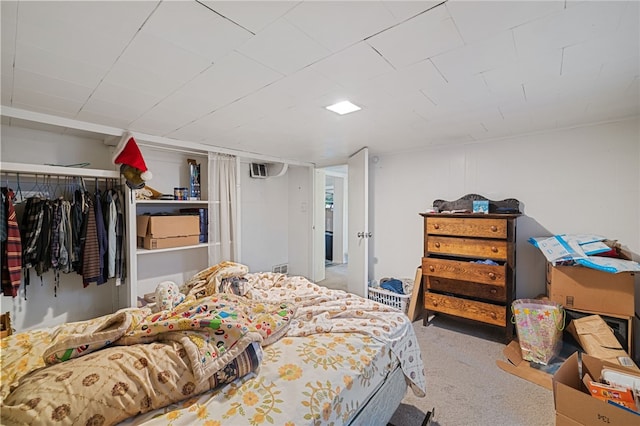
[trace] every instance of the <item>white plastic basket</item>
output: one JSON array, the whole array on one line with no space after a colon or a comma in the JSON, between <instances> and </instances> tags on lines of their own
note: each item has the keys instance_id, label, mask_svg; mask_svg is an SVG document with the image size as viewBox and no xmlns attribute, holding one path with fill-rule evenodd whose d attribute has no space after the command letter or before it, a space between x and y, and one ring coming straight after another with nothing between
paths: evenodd
<instances>
[{"instance_id":1,"label":"white plastic basket","mask_svg":"<svg viewBox=\"0 0 640 426\"><path fill-rule=\"evenodd\" d=\"M368 297L369 299L395 308L405 313L407 313L409 301L411 294L401 294L390 291L382 288L376 287L368 287Z\"/></svg>"}]
</instances>

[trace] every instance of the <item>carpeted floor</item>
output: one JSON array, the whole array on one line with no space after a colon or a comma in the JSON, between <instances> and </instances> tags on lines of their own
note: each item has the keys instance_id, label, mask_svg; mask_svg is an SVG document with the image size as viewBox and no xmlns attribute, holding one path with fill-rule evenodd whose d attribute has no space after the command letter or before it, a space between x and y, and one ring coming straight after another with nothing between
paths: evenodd
<instances>
[{"instance_id":1,"label":"carpeted floor","mask_svg":"<svg viewBox=\"0 0 640 426\"><path fill-rule=\"evenodd\" d=\"M427 396L419 399L409 390L390 421L392 426L421 426L427 412L434 410L431 426L555 426L555 413L552 391L505 372L496 365L495 360L505 360L502 350L505 346L501 329L470 321L440 315L434 317L426 328L420 319L413 323L420 346L425 367L427 384ZM326 279L317 283L326 287L346 290L346 276L347 264L326 267Z\"/></svg>"},{"instance_id":2,"label":"carpeted floor","mask_svg":"<svg viewBox=\"0 0 640 426\"><path fill-rule=\"evenodd\" d=\"M413 322L422 352L428 388L426 397L418 398L409 390L390 422L393 426L420 426L426 413L435 409L430 425L443 426L546 426L555 424L555 415L552 391L505 372L494 363L498 359L505 359L502 352L504 345L501 329L444 316L436 316L425 328L420 320Z\"/></svg>"}]
</instances>

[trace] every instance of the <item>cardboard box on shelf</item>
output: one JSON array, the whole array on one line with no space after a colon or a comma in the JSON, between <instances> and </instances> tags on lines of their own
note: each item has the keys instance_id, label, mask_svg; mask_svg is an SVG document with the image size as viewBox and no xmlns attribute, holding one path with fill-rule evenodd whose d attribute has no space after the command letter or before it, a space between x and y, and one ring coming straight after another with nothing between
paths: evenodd
<instances>
[{"instance_id":1,"label":"cardboard box on shelf","mask_svg":"<svg viewBox=\"0 0 640 426\"><path fill-rule=\"evenodd\" d=\"M184 246L195 245L199 243L199 220L198 216L190 215L139 215L137 218L137 232L138 246L148 249L171 248Z\"/></svg>"},{"instance_id":2,"label":"cardboard box on shelf","mask_svg":"<svg viewBox=\"0 0 640 426\"><path fill-rule=\"evenodd\" d=\"M636 370L640 373L640 370L633 361L617 339L605 321L598 315L592 315L574 319L568 324L567 329L588 355L607 361L620 366Z\"/></svg>"},{"instance_id":3,"label":"cardboard box on shelf","mask_svg":"<svg viewBox=\"0 0 640 426\"><path fill-rule=\"evenodd\" d=\"M561 304L568 309L584 310L607 314L622 315L631 317L635 314L634 305L634 286L635 274L631 272L610 273L580 266L554 266L547 262L547 295L550 300Z\"/></svg>"},{"instance_id":4,"label":"cardboard box on shelf","mask_svg":"<svg viewBox=\"0 0 640 426\"><path fill-rule=\"evenodd\" d=\"M639 415L591 396L584 387L583 380L586 374L593 378L600 378L603 368L618 370L631 375L640 379L640 372L624 368L591 356L587 354L582 354L581 371L579 366L578 351L567 358L553 376L553 391L556 414L556 419L562 420L556 424L566 425L579 424L587 426L606 424L610 426L626 426L640 423Z\"/></svg>"}]
</instances>

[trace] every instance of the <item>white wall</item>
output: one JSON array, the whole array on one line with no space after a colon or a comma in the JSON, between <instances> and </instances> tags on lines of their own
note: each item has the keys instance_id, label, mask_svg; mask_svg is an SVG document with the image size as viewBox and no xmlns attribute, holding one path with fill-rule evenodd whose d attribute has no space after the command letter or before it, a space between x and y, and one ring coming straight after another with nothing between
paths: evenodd
<instances>
[{"instance_id":1,"label":"white wall","mask_svg":"<svg viewBox=\"0 0 640 426\"><path fill-rule=\"evenodd\" d=\"M430 207L435 199L455 200L466 194L476 193L494 200L515 198L522 202L524 215L518 219L517 240L517 298L532 297L544 292L544 257L526 241L530 236L542 236L563 233L595 233L618 241L636 253L640 252L640 122L636 119L471 144L378 156L378 161L370 164L370 207L373 238L370 243L370 252L373 257L372 280L390 276L411 278L420 264L423 248L423 223L420 214Z\"/></svg>"},{"instance_id":2,"label":"white wall","mask_svg":"<svg viewBox=\"0 0 640 426\"><path fill-rule=\"evenodd\" d=\"M249 174L249 163L242 162L240 166L241 182L241 221L242 225L240 258L242 263L248 266L251 272L266 271L271 271L273 266L288 262L288 247L286 243L288 228L288 189L289 171L284 176L265 179L251 178Z\"/></svg>"},{"instance_id":3,"label":"white wall","mask_svg":"<svg viewBox=\"0 0 640 426\"><path fill-rule=\"evenodd\" d=\"M289 264L289 274L311 277L311 236L313 212L312 186L314 170L309 167L289 165L287 171L283 176L264 179L257 179L249 177L249 163L242 162L241 167L241 262L249 267L250 272L271 271L274 265Z\"/></svg>"},{"instance_id":4,"label":"white wall","mask_svg":"<svg viewBox=\"0 0 640 426\"><path fill-rule=\"evenodd\" d=\"M313 213L314 207L313 199L314 169L307 167L295 167L289 166L288 173L289 177L288 188L289 197L288 210L289 225L287 239L288 243L289 275L301 275L313 281L312 272L313 268L312 255L313 251L312 236L312 231L314 219ZM322 240L324 248L324 237Z\"/></svg>"}]
</instances>

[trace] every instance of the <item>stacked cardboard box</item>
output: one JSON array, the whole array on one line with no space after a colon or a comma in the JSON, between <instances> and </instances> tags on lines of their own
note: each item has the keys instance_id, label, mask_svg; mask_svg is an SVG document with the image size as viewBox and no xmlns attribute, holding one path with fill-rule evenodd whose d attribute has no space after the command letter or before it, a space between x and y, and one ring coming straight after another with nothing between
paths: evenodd
<instances>
[{"instance_id":1,"label":"stacked cardboard box","mask_svg":"<svg viewBox=\"0 0 640 426\"><path fill-rule=\"evenodd\" d=\"M561 304L566 309L587 314L595 314L626 321L628 325L626 338L628 354L633 356L633 334L632 327L635 308L635 272L629 272L609 273L581 266L554 266L548 262L546 274L546 287L548 298L553 301Z\"/></svg>"},{"instance_id":2,"label":"stacked cardboard box","mask_svg":"<svg viewBox=\"0 0 640 426\"><path fill-rule=\"evenodd\" d=\"M625 426L640 424L640 415L636 412L617 406L593 396L589 393L586 384L591 379L597 380L601 378L603 369L618 371L640 380L640 372L622 367L585 354L580 359L577 351L562 364L553 377L553 390L556 413L556 426L564 426L583 425L590 426L594 425Z\"/></svg>"},{"instance_id":3,"label":"stacked cardboard box","mask_svg":"<svg viewBox=\"0 0 640 426\"><path fill-rule=\"evenodd\" d=\"M137 218L137 228L138 246L147 249L153 249L168 248L195 245L199 244L199 236L200 232L199 217L194 215L139 215Z\"/></svg>"}]
</instances>

